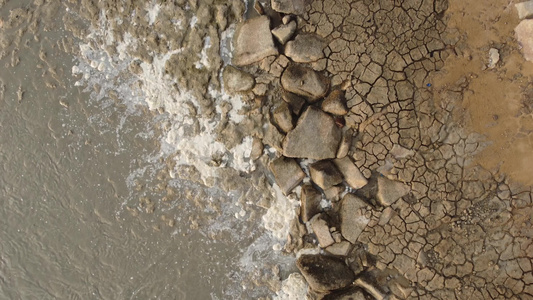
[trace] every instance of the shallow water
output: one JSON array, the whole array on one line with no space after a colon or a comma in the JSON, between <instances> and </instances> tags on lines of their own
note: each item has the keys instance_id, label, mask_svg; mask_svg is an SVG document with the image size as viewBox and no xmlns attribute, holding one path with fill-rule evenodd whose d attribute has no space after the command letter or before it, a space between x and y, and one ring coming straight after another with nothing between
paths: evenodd
<instances>
[{"instance_id":1,"label":"shallow water","mask_svg":"<svg viewBox=\"0 0 533 300\"><path fill-rule=\"evenodd\" d=\"M246 218L239 218L243 207L236 204L241 192L227 193L216 187L209 188L192 181L170 178L167 171L170 158L161 128L170 121L169 116L150 112L146 105L104 95L105 81L76 83L82 76L70 73L73 66L83 69L84 59L60 50L59 46L69 34L59 23L40 26L37 40L32 33L21 34L21 44L7 48L15 53L2 59L0 63L8 65L15 54L21 60L15 67L0 68L0 79L6 91L0 95L0 202L0 298L7 299L204 299L253 298L271 293L266 289L245 290L246 280L269 269L268 261L273 261L270 236L259 229L259 218L248 218L254 209L245 210ZM0 9L0 16L6 20L12 7L28 7L33 20L50 11L34 9L30 1L10 1ZM60 5L51 18L59 20L67 8ZM107 83L120 87L120 75Z\"/></svg>"}]
</instances>

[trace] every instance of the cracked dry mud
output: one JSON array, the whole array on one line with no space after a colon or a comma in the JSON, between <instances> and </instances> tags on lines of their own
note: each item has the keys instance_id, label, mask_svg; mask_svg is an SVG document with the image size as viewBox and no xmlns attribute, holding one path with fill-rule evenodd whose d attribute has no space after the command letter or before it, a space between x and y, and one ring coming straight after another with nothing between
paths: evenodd
<instances>
[{"instance_id":1,"label":"cracked dry mud","mask_svg":"<svg viewBox=\"0 0 533 300\"><path fill-rule=\"evenodd\" d=\"M332 116L339 127L349 128L355 133L348 154L369 182L361 189L348 189L349 195L340 200L344 185L338 186L338 180L324 187L324 178L319 179L324 197L332 202L330 207L318 209L316 194L308 184L302 190L303 219L310 222L309 232L300 220L295 220L285 250L291 252L306 248L323 247L327 251L320 256L340 256L358 277L352 284L346 283L329 288L332 283L307 273L309 269L328 270L327 262L304 256L309 265L299 260L300 268L313 289L308 296L327 299L363 299L363 295L380 299L533 299L533 288L531 224L532 208L531 188L517 183L500 170L482 168L476 155L492 144L475 125L477 133L458 120L457 106L461 104L473 80L464 76L435 88L431 80L437 77L439 83L450 81L445 72L457 67L452 64L470 47L459 36L459 29L450 30L445 22L458 17L447 15L448 0L377 1L346 1L313 1L305 14L298 17L298 34L316 34L326 42L323 59L319 55L305 64L329 78L331 85L329 92L343 90L349 112L344 117ZM264 105L276 109L282 102L283 68L295 68L297 64L282 55L264 58L259 64L260 68L253 66L246 69L268 88L248 94L250 99L262 97ZM288 137L302 125L298 123L286 137L272 126L262 139L266 145L278 149L286 147ZM310 158L320 143L309 141L306 146L312 149L308 151L298 144L299 154L291 157ZM279 25L281 17L264 3L266 13L271 15L271 29ZM314 95L302 91L310 105L323 96L321 92ZM360 229L356 234L344 232L343 226ZM333 171L324 171L321 175L332 178ZM301 176L295 176L294 186L302 181ZM343 174L347 182L351 175ZM276 125L276 115L271 122ZM317 133L318 137L330 135Z\"/></svg>"}]
</instances>

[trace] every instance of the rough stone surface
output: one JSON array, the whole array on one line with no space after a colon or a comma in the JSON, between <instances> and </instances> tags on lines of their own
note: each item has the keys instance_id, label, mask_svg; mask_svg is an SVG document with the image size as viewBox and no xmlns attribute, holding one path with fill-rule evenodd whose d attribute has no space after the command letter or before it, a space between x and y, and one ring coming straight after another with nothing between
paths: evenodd
<instances>
[{"instance_id":1,"label":"rough stone surface","mask_svg":"<svg viewBox=\"0 0 533 300\"><path fill-rule=\"evenodd\" d=\"M334 186L328 188L323 191L326 199L330 201L331 201L335 202L340 200L340 196L343 191L345 191L345 186L341 184Z\"/></svg>"},{"instance_id":2,"label":"rough stone surface","mask_svg":"<svg viewBox=\"0 0 533 300\"><path fill-rule=\"evenodd\" d=\"M305 254L299 257L296 264L300 271L307 281L311 289L320 292L326 292L343 288L351 284L355 277L354 273L349 268L342 260L332 257L321 255L313 255Z\"/></svg>"},{"instance_id":3,"label":"rough stone surface","mask_svg":"<svg viewBox=\"0 0 533 300\"><path fill-rule=\"evenodd\" d=\"M320 204L322 198L322 194L310 184L306 184L302 186L302 190L300 199L301 203L300 212L300 216L303 222L307 222L314 216L322 211Z\"/></svg>"},{"instance_id":4,"label":"rough stone surface","mask_svg":"<svg viewBox=\"0 0 533 300\"><path fill-rule=\"evenodd\" d=\"M292 21L286 24L283 24L275 28L271 31L273 36L282 44L285 44L292 37L296 30L296 26L297 26L295 21Z\"/></svg>"},{"instance_id":5,"label":"rough stone surface","mask_svg":"<svg viewBox=\"0 0 533 300\"><path fill-rule=\"evenodd\" d=\"M333 292L323 297L322 300L367 300L363 292L360 288L356 287L352 287L347 290L345 290Z\"/></svg>"},{"instance_id":6,"label":"rough stone surface","mask_svg":"<svg viewBox=\"0 0 533 300\"><path fill-rule=\"evenodd\" d=\"M287 14L301 15L301 14L305 13L306 4L306 0L271 0L271 6L275 11Z\"/></svg>"},{"instance_id":7,"label":"rough stone surface","mask_svg":"<svg viewBox=\"0 0 533 300\"><path fill-rule=\"evenodd\" d=\"M236 68L232 66L226 66L223 72L223 76L224 86L227 91L231 93L240 92L245 92L250 90L254 87L255 83L254 78L250 74Z\"/></svg>"},{"instance_id":8,"label":"rough stone surface","mask_svg":"<svg viewBox=\"0 0 533 300\"><path fill-rule=\"evenodd\" d=\"M270 19L266 16L261 16L259 17L253 18L239 24L235 32L233 43L235 48L233 55L233 64L240 66L248 65L260 61L264 58L271 55L277 55L278 51L274 44L270 28Z\"/></svg>"},{"instance_id":9,"label":"rough stone surface","mask_svg":"<svg viewBox=\"0 0 533 300\"><path fill-rule=\"evenodd\" d=\"M275 178L276 182L280 188L282 192L286 195L290 193L294 188L300 184L306 175L295 160L293 159L283 157L279 157L270 163L270 168Z\"/></svg>"},{"instance_id":10,"label":"rough stone surface","mask_svg":"<svg viewBox=\"0 0 533 300\"><path fill-rule=\"evenodd\" d=\"M343 178L342 175L332 162L333 161L327 160L322 160L314 163L309 166L309 170L312 181L324 190L329 188L342 182Z\"/></svg>"},{"instance_id":11,"label":"rough stone surface","mask_svg":"<svg viewBox=\"0 0 533 300\"><path fill-rule=\"evenodd\" d=\"M277 126L284 132L288 132L294 128L294 123L290 108L289 109L289 104L285 102L282 102L274 111L272 115Z\"/></svg>"},{"instance_id":12,"label":"rough stone surface","mask_svg":"<svg viewBox=\"0 0 533 300\"><path fill-rule=\"evenodd\" d=\"M347 241L343 241L333 244L324 250L333 255L340 256L346 256L351 251L352 247L351 243Z\"/></svg>"},{"instance_id":13,"label":"rough stone surface","mask_svg":"<svg viewBox=\"0 0 533 300\"><path fill-rule=\"evenodd\" d=\"M344 238L352 243L356 242L360 234L363 232L370 220L368 216L367 212L370 208L368 204L356 196L352 194L346 194L342 200L339 214L341 222L341 232Z\"/></svg>"},{"instance_id":14,"label":"rough stone surface","mask_svg":"<svg viewBox=\"0 0 533 300\"><path fill-rule=\"evenodd\" d=\"M348 155L348 153L352 144L353 136L354 132L352 128L343 128L342 135L342 136L336 156L338 158L342 158Z\"/></svg>"},{"instance_id":15,"label":"rough stone surface","mask_svg":"<svg viewBox=\"0 0 533 300\"><path fill-rule=\"evenodd\" d=\"M498 49L492 48L490 49L489 50L489 59L488 68L492 69L493 68L496 66L500 59L500 55Z\"/></svg>"},{"instance_id":16,"label":"rough stone surface","mask_svg":"<svg viewBox=\"0 0 533 300\"><path fill-rule=\"evenodd\" d=\"M334 159L333 162L337 168L343 176L345 181L351 188L355 189L359 189L366 185L368 181L349 157L345 156L346 157Z\"/></svg>"},{"instance_id":17,"label":"rough stone surface","mask_svg":"<svg viewBox=\"0 0 533 300\"><path fill-rule=\"evenodd\" d=\"M526 2L517 3L516 2L515 7L518 13L518 17L521 19L525 19L533 17L533 1L524 1Z\"/></svg>"},{"instance_id":18,"label":"rough stone surface","mask_svg":"<svg viewBox=\"0 0 533 300\"><path fill-rule=\"evenodd\" d=\"M289 104L293 113L299 116L302 111L302 109L306 102L303 98L292 93L284 91L282 94L282 99Z\"/></svg>"},{"instance_id":19,"label":"rough stone surface","mask_svg":"<svg viewBox=\"0 0 533 300\"><path fill-rule=\"evenodd\" d=\"M515 29L516 37L519 43L522 47L522 52L525 59L529 61L533 61L533 19L528 19L520 22L518 26Z\"/></svg>"},{"instance_id":20,"label":"rough stone surface","mask_svg":"<svg viewBox=\"0 0 533 300\"><path fill-rule=\"evenodd\" d=\"M319 243L320 247L325 248L331 245L335 242L332 237L329 228L328 223L324 220L320 214L318 214L312 218L310 222L311 226L311 227L317 238Z\"/></svg>"},{"instance_id":21,"label":"rough stone surface","mask_svg":"<svg viewBox=\"0 0 533 300\"><path fill-rule=\"evenodd\" d=\"M323 38L315 34L309 33L303 33L297 35L294 40L288 42L285 47L285 55L290 58L295 62L302 63L309 63L317 61L325 56L323 50L326 44Z\"/></svg>"},{"instance_id":22,"label":"rough stone surface","mask_svg":"<svg viewBox=\"0 0 533 300\"><path fill-rule=\"evenodd\" d=\"M288 133L283 142L283 155L288 157L322 159L335 158L337 150L341 137L341 130L336 126L332 117L318 109L314 107L308 107L299 119L294 129Z\"/></svg>"},{"instance_id":23,"label":"rough stone surface","mask_svg":"<svg viewBox=\"0 0 533 300\"><path fill-rule=\"evenodd\" d=\"M281 83L284 89L287 91L306 97L309 101L314 102L323 97L327 93L329 86L329 79L310 68L300 65L292 64L283 73L281 79Z\"/></svg>"},{"instance_id":24,"label":"rough stone surface","mask_svg":"<svg viewBox=\"0 0 533 300\"><path fill-rule=\"evenodd\" d=\"M340 90L335 90L330 93L322 103L321 107L323 111L336 115L346 115L349 111L346 105L346 100L344 96L344 92Z\"/></svg>"},{"instance_id":25,"label":"rough stone surface","mask_svg":"<svg viewBox=\"0 0 533 300\"><path fill-rule=\"evenodd\" d=\"M407 185L399 181L394 181L387 178L383 176L379 176L377 180L378 187L378 191L376 197L380 204L384 206L389 206L402 197L408 194L410 190Z\"/></svg>"}]
</instances>

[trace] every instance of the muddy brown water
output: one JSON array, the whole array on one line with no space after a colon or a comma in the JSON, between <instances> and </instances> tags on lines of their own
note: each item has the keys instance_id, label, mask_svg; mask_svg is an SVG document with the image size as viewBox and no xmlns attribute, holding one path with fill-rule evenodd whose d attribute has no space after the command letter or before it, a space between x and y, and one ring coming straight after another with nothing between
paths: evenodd
<instances>
[{"instance_id":1,"label":"muddy brown water","mask_svg":"<svg viewBox=\"0 0 533 300\"><path fill-rule=\"evenodd\" d=\"M161 199L161 193L157 187L160 182L193 192L203 188L192 183L158 179L157 173L165 167L159 151L158 117L143 107L133 110L109 98L97 100L83 87L76 87L71 71L76 58L59 50L57 46L67 34L59 23L45 31L41 25L38 40L31 32L17 35L16 31L0 28L0 32L21 38L20 44L1 50L11 52L0 61L0 171L0 299L230 299L252 298L269 293L265 290L243 291L240 282L246 275L238 270L244 251L251 251L250 257L261 256L260 251L250 250L249 246L257 236L255 224L233 223L219 231L233 237L218 240L208 237L209 232L200 228L192 231L189 216L194 215L201 220L207 215L204 208L196 208L178 195L169 207L157 207L156 213L145 213L137 208L140 199ZM4 4L0 0L0 18L7 20L11 9L31 7L31 1L10 1ZM231 200L231 195L223 195L217 189L210 189L208 195ZM227 214L233 216L236 209L228 203ZM10 66L14 55L21 61L14 66ZM64 9L60 7L54 16L58 20ZM41 53L46 53L46 60L40 58ZM216 220L204 222L213 225Z\"/></svg>"}]
</instances>

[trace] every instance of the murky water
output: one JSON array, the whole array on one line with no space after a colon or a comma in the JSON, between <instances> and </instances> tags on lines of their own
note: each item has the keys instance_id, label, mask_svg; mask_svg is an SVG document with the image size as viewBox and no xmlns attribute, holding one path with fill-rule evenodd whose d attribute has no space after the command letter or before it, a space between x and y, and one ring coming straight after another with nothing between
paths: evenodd
<instances>
[{"instance_id":1,"label":"murky water","mask_svg":"<svg viewBox=\"0 0 533 300\"><path fill-rule=\"evenodd\" d=\"M73 38L60 23L62 15L69 13L66 5L41 1L0 1L0 16L4 21L10 19L11 10L20 7L30 14L21 15L26 20L13 28L0 28L4 38L21 39L18 43L3 43L0 77L2 89L0 99L0 299L239 299L254 298L271 293L267 288L249 290L250 278L270 277L269 261L279 260L271 257L272 238L259 228L261 210L243 207L237 200L244 192L238 188L230 194L216 186L206 187L195 181L173 178L168 173L173 158L165 142L165 126L174 121L170 115L152 112L141 102L127 101L106 89L106 82L111 87L121 87L120 75L110 78L104 76L105 70L81 81L87 61L64 51L67 38ZM81 40L73 39L72 49L77 49ZM71 74L74 66L83 74ZM36 25L36 34L30 30L32 22Z\"/></svg>"}]
</instances>

